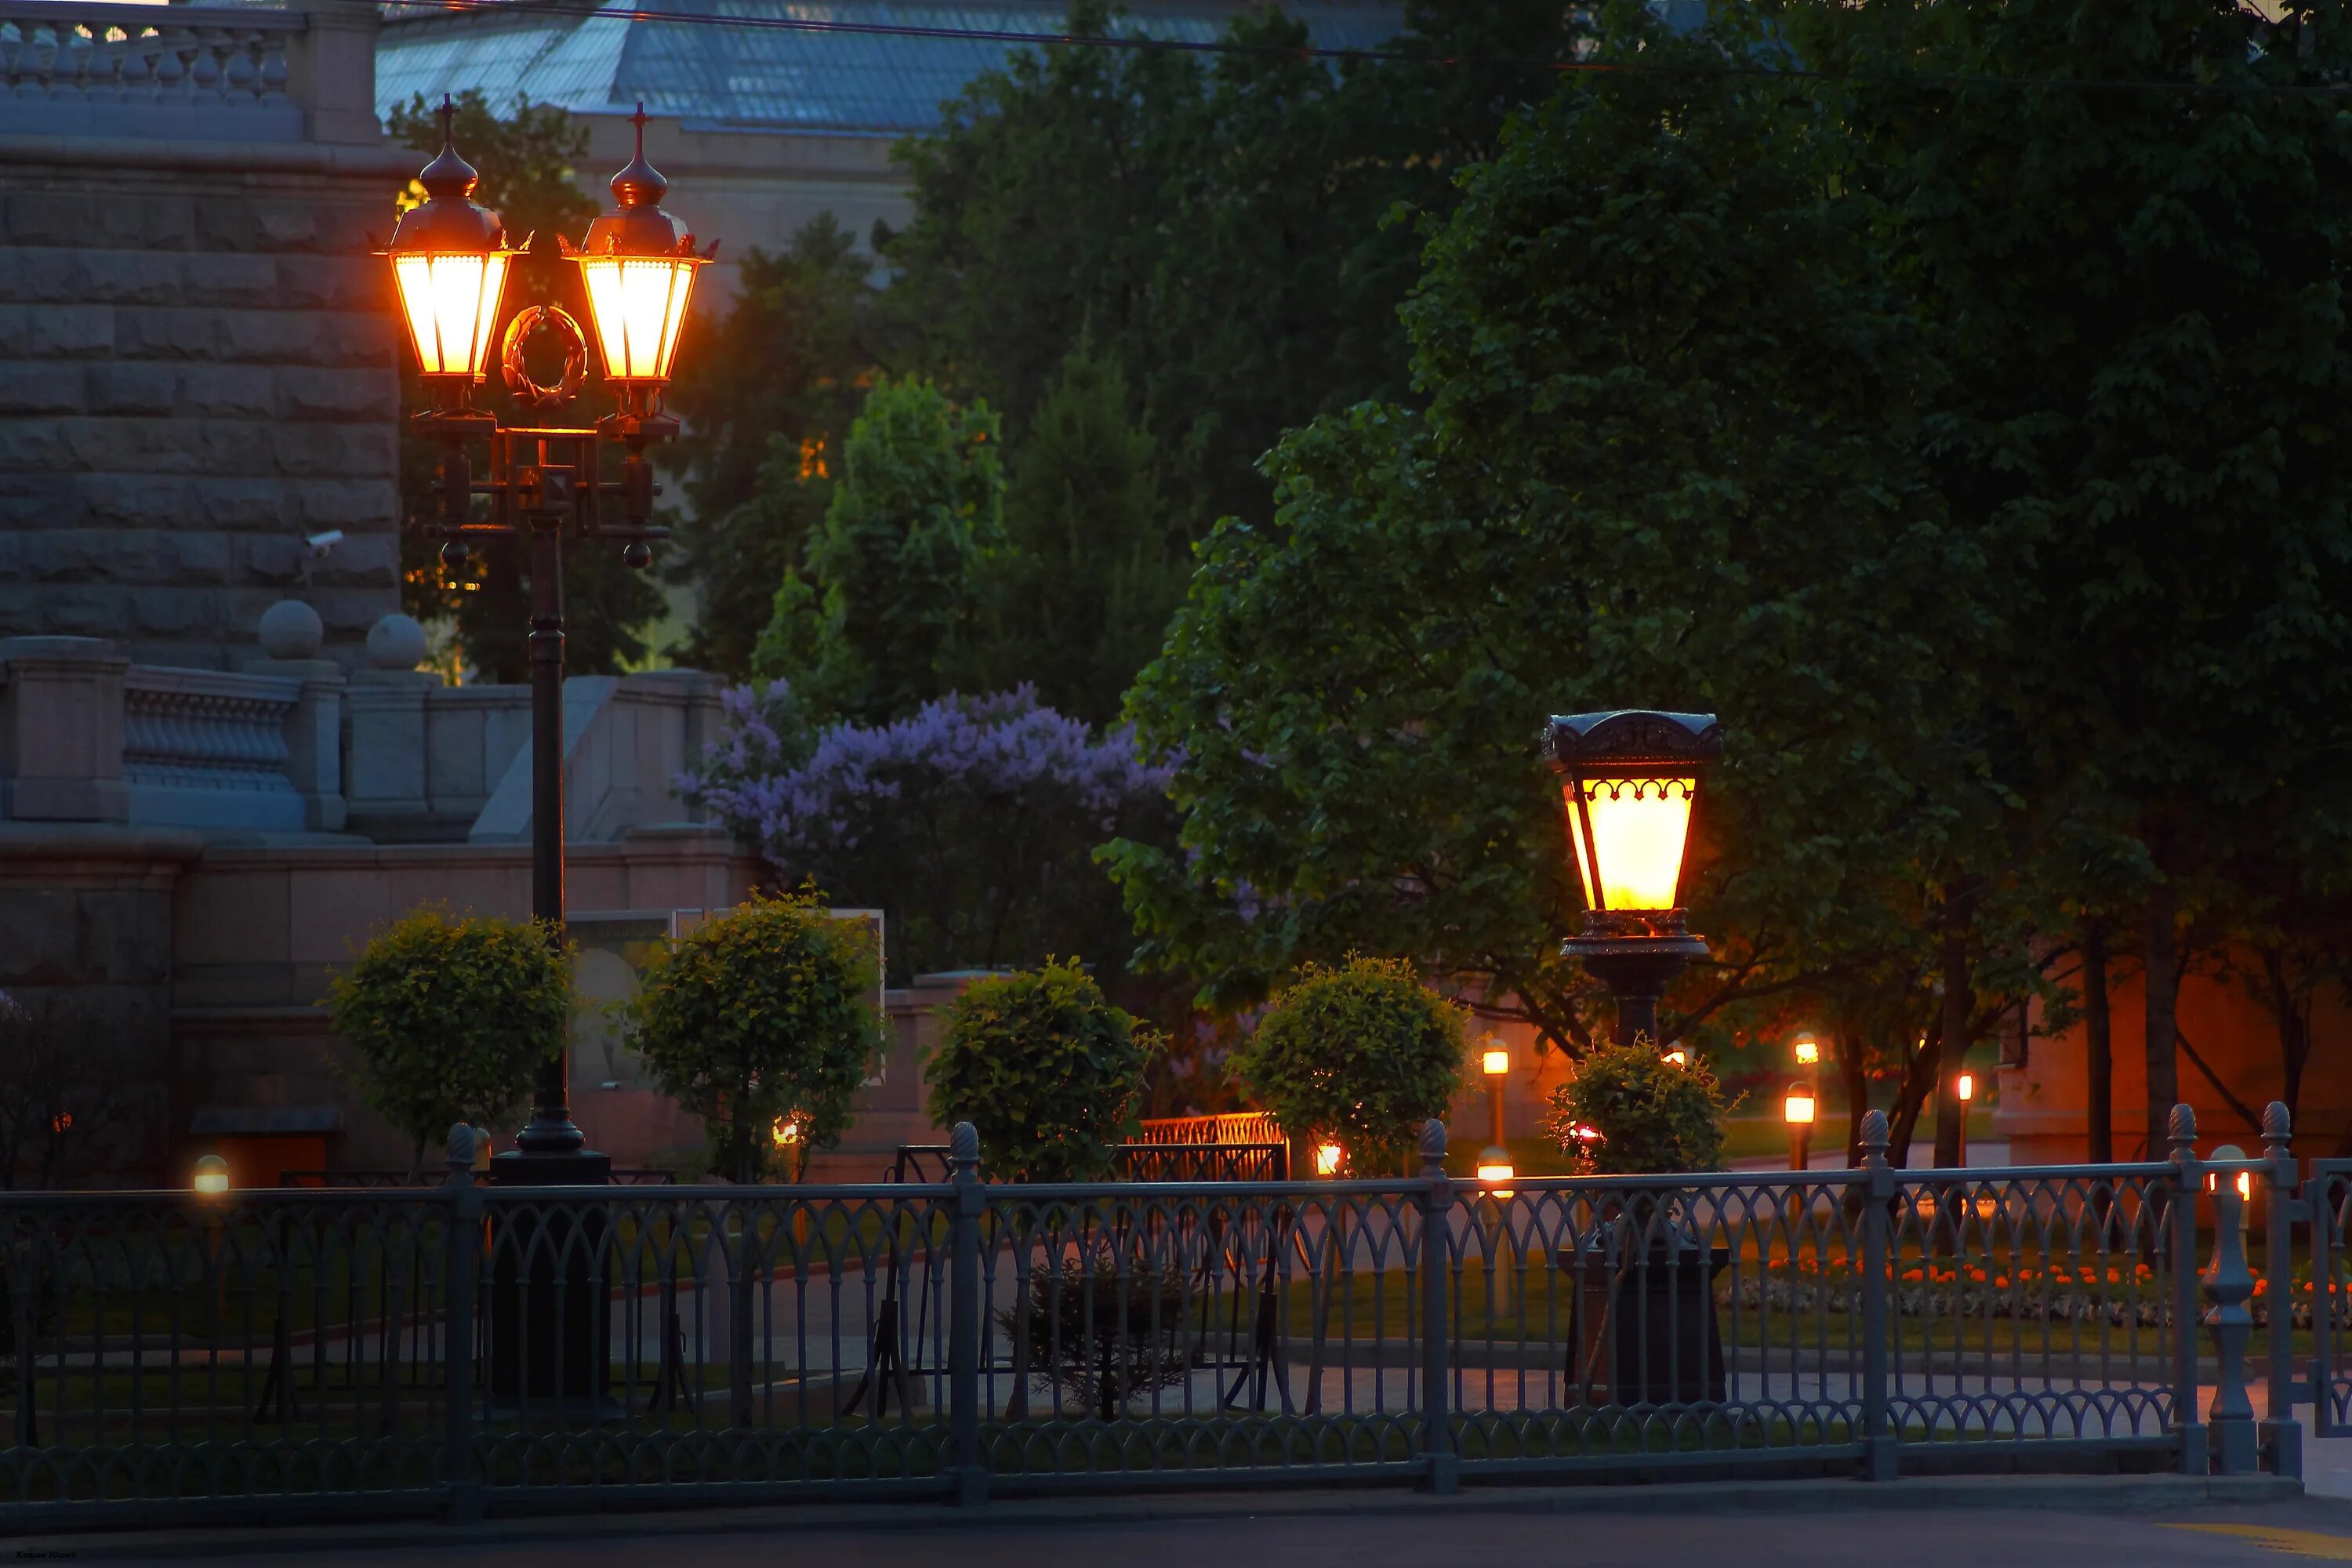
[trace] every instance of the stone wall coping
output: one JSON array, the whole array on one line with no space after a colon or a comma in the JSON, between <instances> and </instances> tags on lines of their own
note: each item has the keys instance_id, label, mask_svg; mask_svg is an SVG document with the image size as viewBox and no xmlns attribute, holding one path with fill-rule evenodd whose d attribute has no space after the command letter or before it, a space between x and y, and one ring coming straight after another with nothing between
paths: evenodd
<instances>
[{"instance_id":1,"label":"stone wall coping","mask_svg":"<svg viewBox=\"0 0 2352 1568\"><path fill-rule=\"evenodd\" d=\"M100 824L0 821L0 864L51 867L72 863L142 863L187 864L206 852L204 836L193 830L112 827Z\"/></svg>"},{"instance_id":2,"label":"stone wall coping","mask_svg":"<svg viewBox=\"0 0 2352 1568\"><path fill-rule=\"evenodd\" d=\"M131 169L240 175L258 174L308 174L380 184L387 180L408 181L415 172L418 153L397 144L225 142L113 137L54 137L0 134L0 160L19 174L43 165L80 169L98 167L119 173Z\"/></svg>"},{"instance_id":3,"label":"stone wall coping","mask_svg":"<svg viewBox=\"0 0 2352 1568\"><path fill-rule=\"evenodd\" d=\"M509 864L527 868L530 858L528 844L439 844L377 845L357 842L346 844L208 845L202 853L207 869L362 869L372 867L403 869L477 868ZM752 858L728 839L698 837L694 838L660 838L612 842L572 842L567 846L566 859L572 865L606 862L722 862Z\"/></svg>"},{"instance_id":4,"label":"stone wall coping","mask_svg":"<svg viewBox=\"0 0 2352 1568\"><path fill-rule=\"evenodd\" d=\"M126 669L131 662L129 657L111 639L67 636L21 636L0 638L0 668L18 660L62 663L89 667L107 666Z\"/></svg>"},{"instance_id":5,"label":"stone wall coping","mask_svg":"<svg viewBox=\"0 0 2352 1568\"><path fill-rule=\"evenodd\" d=\"M295 703L300 697L303 681L300 677L226 671L180 666L131 665L125 680L126 689L190 696L220 697Z\"/></svg>"}]
</instances>

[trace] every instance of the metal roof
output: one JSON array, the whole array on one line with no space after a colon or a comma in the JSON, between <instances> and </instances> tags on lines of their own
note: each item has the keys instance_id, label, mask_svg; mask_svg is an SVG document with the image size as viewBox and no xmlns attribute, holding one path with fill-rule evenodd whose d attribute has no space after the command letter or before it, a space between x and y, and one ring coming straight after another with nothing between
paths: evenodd
<instances>
[{"instance_id":1,"label":"metal roof","mask_svg":"<svg viewBox=\"0 0 2352 1568\"><path fill-rule=\"evenodd\" d=\"M660 20L660 13L879 24L960 32L1059 33L1064 0L1011 0L963 5L894 0L603 0L597 9L620 15L554 14L512 0L456 14L391 5L375 59L378 113L413 98L476 89L498 108L520 96L583 114L625 114L641 100L648 111L698 126L895 136L937 125L940 105L1022 45L980 38L826 33ZM1322 47L1370 48L1394 37L1403 8L1392 0L1291 0L1286 6ZM1238 0L1130 4L1124 26L1156 37L1211 42L1251 5Z\"/></svg>"}]
</instances>

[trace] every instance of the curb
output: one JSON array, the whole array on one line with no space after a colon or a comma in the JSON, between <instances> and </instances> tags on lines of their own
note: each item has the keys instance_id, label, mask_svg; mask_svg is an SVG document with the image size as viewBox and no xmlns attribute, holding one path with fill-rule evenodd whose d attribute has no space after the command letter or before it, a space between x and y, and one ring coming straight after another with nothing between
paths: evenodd
<instances>
[{"instance_id":1,"label":"curb","mask_svg":"<svg viewBox=\"0 0 2352 1568\"><path fill-rule=\"evenodd\" d=\"M51 1534L0 1543L0 1563L98 1561L164 1562L323 1552L543 1543L577 1539L584 1526L603 1540L789 1532L799 1542L814 1533L866 1533L1223 1521L1283 1518L1537 1514L1829 1514L1955 1509L2138 1512L2215 1506L2259 1506L2301 1498L2305 1488L2294 1477L2006 1476L1909 1479L1874 1484L1844 1479L1477 1488L1444 1497L1391 1490L1131 1494L999 1501L975 1510L934 1504L877 1503L782 1505L602 1515L539 1516L453 1525L405 1521L375 1525L189 1528L166 1531Z\"/></svg>"}]
</instances>

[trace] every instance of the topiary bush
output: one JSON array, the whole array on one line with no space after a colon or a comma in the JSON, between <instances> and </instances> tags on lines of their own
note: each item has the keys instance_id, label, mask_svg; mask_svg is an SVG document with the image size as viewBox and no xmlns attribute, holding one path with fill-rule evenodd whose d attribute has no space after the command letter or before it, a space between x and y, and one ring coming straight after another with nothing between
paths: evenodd
<instances>
[{"instance_id":1,"label":"topiary bush","mask_svg":"<svg viewBox=\"0 0 2352 1568\"><path fill-rule=\"evenodd\" d=\"M562 1048L571 1006L571 955L557 935L541 922L478 916L454 918L443 908L415 909L373 937L352 965L331 982L329 1002L333 1026L359 1052L361 1089L369 1103L412 1141L412 1179L421 1172L424 1149L439 1144L454 1121L492 1126L518 1112L530 1095L534 1071Z\"/></svg>"},{"instance_id":2,"label":"topiary bush","mask_svg":"<svg viewBox=\"0 0 2352 1568\"><path fill-rule=\"evenodd\" d=\"M1462 1079L1466 1020L1465 1011L1426 988L1410 962L1353 955L1337 969L1308 963L1295 984L1278 994L1253 1034L1229 1058L1229 1069L1297 1142L1339 1143L1355 1174L1402 1171L1428 1120L1443 1116Z\"/></svg>"},{"instance_id":3,"label":"topiary bush","mask_svg":"<svg viewBox=\"0 0 2352 1568\"><path fill-rule=\"evenodd\" d=\"M849 1123L851 1101L886 1042L876 1000L880 980L876 943L865 923L834 919L812 889L780 898L758 896L672 945L650 966L633 1010L636 1046L662 1089L704 1121L710 1170L738 1183L754 1183L774 1173L796 1177L809 1149L832 1146ZM789 1143L775 1135L779 1122L791 1122L797 1134Z\"/></svg>"},{"instance_id":4,"label":"topiary bush","mask_svg":"<svg viewBox=\"0 0 2352 1568\"><path fill-rule=\"evenodd\" d=\"M1011 1180L1053 1181L1103 1179L1112 1173L1114 1144L1133 1133L1147 1066L1160 1041L1126 1012L1108 1003L1095 980L1073 961L1050 960L1035 970L979 980L950 1004L944 1016L942 1042L927 1067L929 1115L941 1127L970 1120L979 1132L988 1171Z\"/></svg>"},{"instance_id":5,"label":"topiary bush","mask_svg":"<svg viewBox=\"0 0 2352 1568\"><path fill-rule=\"evenodd\" d=\"M1723 1118L1732 1107L1707 1065L1696 1058L1685 1066L1665 1061L1646 1035L1630 1044L1594 1050L1582 1060L1573 1079L1554 1090L1544 1129L1571 1158L1578 1173L1636 1174L1711 1171L1722 1168Z\"/></svg>"}]
</instances>

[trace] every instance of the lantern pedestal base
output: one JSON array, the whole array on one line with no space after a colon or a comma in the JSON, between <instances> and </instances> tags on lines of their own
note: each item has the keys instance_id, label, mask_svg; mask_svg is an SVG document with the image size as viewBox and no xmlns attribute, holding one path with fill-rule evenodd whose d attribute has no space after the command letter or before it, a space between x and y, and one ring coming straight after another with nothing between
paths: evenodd
<instances>
[{"instance_id":1,"label":"lantern pedestal base","mask_svg":"<svg viewBox=\"0 0 2352 1568\"><path fill-rule=\"evenodd\" d=\"M1662 1050L1664 1043L1657 1038L1657 1005L1666 987L1693 960L1706 956L1709 951L1702 938L1685 933L1674 935L1587 935L1569 939L1562 943L1562 955L1580 959L1589 973L1609 988L1617 1006L1614 1042L1623 1046L1644 1035Z\"/></svg>"}]
</instances>

